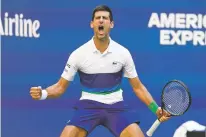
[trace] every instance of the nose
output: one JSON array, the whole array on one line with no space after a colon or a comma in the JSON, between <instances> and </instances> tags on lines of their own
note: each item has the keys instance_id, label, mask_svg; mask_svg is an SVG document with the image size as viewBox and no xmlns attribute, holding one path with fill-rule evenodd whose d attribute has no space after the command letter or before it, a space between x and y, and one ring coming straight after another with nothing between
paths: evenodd
<instances>
[{"instance_id":1,"label":"nose","mask_svg":"<svg viewBox=\"0 0 206 137\"><path fill-rule=\"evenodd\" d=\"M100 23L103 23L103 17L100 17L100 21L99 19Z\"/></svg>"}]
</instances>

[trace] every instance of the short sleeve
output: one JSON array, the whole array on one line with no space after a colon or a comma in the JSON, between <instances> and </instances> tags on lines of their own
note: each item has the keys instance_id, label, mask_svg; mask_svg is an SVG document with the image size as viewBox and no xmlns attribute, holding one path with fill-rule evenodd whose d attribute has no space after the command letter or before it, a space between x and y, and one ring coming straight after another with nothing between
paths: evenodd
<instances>
[{"instance_id":1,"label":"short sleeve","mask_svg":"<svg viewBox=\"0 0 206 137\"><path fill-rule=\"evenodd\" d=\"M68 61L67 62L63 72L61 76L62 77L67 80L69 81L73 81L74 78L77 72L78 68L78 62L77 58L78 59L77 55L73 52L69 57Z\"/></svg>"},{"instance_id":2,"label":"short sleeve","mask_svg":"<svg viewBox=\"0 0 206 137\"><path fill-rule=\"evenodd\" d=\"M137 77L137 74L134 62L131 55L129 51L127 50L124 55L125 56L125 60L124 69L123 68L124 72L124 77L130 78L134 78Z\"/></svg>"}]
</instances>

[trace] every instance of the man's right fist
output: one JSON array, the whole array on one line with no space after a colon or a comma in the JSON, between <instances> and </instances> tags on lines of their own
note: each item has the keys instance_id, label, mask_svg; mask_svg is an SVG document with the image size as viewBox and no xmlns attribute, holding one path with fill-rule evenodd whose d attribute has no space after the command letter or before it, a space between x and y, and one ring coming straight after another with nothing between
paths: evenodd
<instances>
[{"instance_id":1,"label":"man's right fist","mask_svg":"<svg viewBox=\"0 0 206 137\"><path fill-rule=\"evenodd\" d=\"M31 97L35 100L39 100L41 98L42 94L42 90L40 86L38 87L31 87L30 92Z\"/></svg>"}]
</instances>

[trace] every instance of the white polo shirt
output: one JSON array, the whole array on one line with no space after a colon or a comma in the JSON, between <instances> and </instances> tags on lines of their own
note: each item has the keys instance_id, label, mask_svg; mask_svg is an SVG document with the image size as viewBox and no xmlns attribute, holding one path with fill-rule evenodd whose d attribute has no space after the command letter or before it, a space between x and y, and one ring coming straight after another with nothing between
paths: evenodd
<instances>
[{"instance_id":1,"label":"white polo shirt","mask_svg":"<svg viewBox=\"0 0 206 137\"><path fill-rule=\"evenodd\" d=\"M92 100L107 104L112 104L123 100L121 85L122 76L129 78L137 77L137 74L133 60L129 51L124 47L114 41L110 37L110 44L103 54L97 49L92 38L92 39L74 51L73 51L68 60L62 75L63 78L69 81L73 81L75 75L76 75L77 71L80 77L80 81L82 86L82 95L80 100L86 99L88 100Z\"/></svg>"}]
</instances>

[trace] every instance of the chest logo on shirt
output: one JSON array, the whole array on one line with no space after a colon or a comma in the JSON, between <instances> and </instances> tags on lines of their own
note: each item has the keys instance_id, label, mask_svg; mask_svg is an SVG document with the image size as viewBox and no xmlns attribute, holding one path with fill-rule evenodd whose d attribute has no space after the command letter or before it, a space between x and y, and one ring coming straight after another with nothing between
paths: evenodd
<instances>
[{"instance_id":1,"label":"chest logo on shirt","mask_svg":"<svg viewBox=\"0 0 206 137\"><path fill-rule=\"evenodd\" d=\"M111 64L116 65L117 65L117 62L115 61Z\"/></svg>"}]
</instances>

